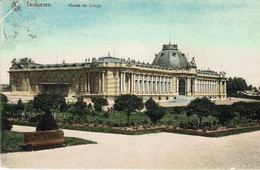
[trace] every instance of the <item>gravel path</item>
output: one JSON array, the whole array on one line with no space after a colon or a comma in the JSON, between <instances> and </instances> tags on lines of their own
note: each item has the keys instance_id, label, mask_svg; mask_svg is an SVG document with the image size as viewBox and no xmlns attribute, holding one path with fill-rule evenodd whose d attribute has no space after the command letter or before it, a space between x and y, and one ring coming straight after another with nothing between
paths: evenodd
<instances>
[{"instance_id":1,"label":"gravel path","mask_svg":"<svg viewBox=\"0 0 260 170\"><path fill-rule=\"evenodd\" d=\"M260 131L241 134L218 138L213 138L166 133L149 134L136 136L87 132L71 130L64 130L65 136L85 138L94 141L98 142L98 144L82 145L38 151L26 152L9 153L1 155L2 166L12 168L99 168L180 168L184 169L191 168L252 168L260 168ZM15 126L13 128L14 131L34 131L35 127Z\"/></svg>"}]
</instances>

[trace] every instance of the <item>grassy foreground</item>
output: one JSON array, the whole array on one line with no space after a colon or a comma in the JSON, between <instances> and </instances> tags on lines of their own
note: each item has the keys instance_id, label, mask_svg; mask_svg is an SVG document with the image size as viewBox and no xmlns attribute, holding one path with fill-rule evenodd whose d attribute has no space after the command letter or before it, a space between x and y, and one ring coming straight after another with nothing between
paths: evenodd
<instances>
[{"instance_id":1,"label":"grassy foreground","mask_svg":"<svg viewBox=\"0 0 260 170\"><path fill-rule=\"evenodd\" d=\"M164 128L156 129L136 130L134 131L117 129L100 127L77 126L69 125L59 125L59 128L72 130L89 131L93 132L112 133L116 134L133 135L139 135L153 133L165 132L172 133L201 136L210 137L219 137L232 135L260 130L260 126L259 125L257 126L243 127L232 129L228 129L221 131L216 131L206 132L190 130ZM36 127L37 123L28 122L12 121L11 123L15 125L20 125L31 126Z\"/></svg>"},{"instance_id":2,"label":"grassy foreground","mask_svg":"<svg viewBox=\"0 0 260 170\"><path fill-rule=\"evenodd\" d=\"M24 147L24 138L23 133L19 132L5 131L1 131L1 153L16 152L20 151L24 151L22 147L23 145ZM69 137L65 137L66 143L67 141L67 146L81 145L84 144L96 144L96 142L91 141L79 138Z\"/></svg>"}]
</instances>

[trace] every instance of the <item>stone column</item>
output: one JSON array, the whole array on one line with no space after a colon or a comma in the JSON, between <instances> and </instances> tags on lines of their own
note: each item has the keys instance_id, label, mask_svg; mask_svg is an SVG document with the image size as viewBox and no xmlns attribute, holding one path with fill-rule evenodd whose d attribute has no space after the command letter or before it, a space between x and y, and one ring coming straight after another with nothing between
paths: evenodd
<instances>
[{"instance_id":1,"label":"stone column","mask_svg":"<svg viewBox=\"0 0 260 170\"><path fill-rule=\"evenodd\" d=\"M163 78L159 77L159 87L158 92L161 93L162 91L162 79Z\"/></svg>"},{"instance_id":2,"label":"stone column","mask_svg":"<svg viewBox=\"0 0 260 170\"><path fill-rule=\"evenodd\" d=\"M138 75L137 84L137 92L140 92L140 74Z\"/></svg>"},{"instance_id":3,"label":"stone column","mask_svg":"<svg viewBox=\"0 0 260 170\"><path fill-rule=\"evenodd\" d=\"M88 80L87 84L88 88L88 92L90 92L90 81L91 83L90 78L90 71L88 74Z\"/></svg>"},{"instance_id":4,"label":"stone column","mask_svg":"<svg viewBox=\"0 0 260 170\"><path fill-rule=\"evenodd\" d=\"M153 80L153 76L151 74L149 77L150 83L149 92L152 93L153 89L153 84L152 86L153 81L151 80Z\"/></svg>"},{"instance_id":5,"label":"stone column","mask_svg":"<svg viewBox=\"0 0 260 170\"><path fill-rule=\"evenodd\" d=\"M125 89L126 84L125 79L126 75L125 77L125 73L123 73L123 92L125 92L125 90L126 88Z\"/></svg>"},{"instance_id":6,"label":"stone column","mask_svg":"<svg viewBox=\"0 0 260 170\"><path fill-rule=\"evenodd\" d=\"M177 84L176 85L176 91L178 95L179 92L179 79L180 78L176 77Z\"/></svg>"},{"instance_id":7,"label":"stone column","mask_svg":"<svg viewBox=\"0 0 260 170\"><path fill-rule=\"evenodd\" d=\"M135 87L135 83L136 79L135 81L136 77L135 79L135 74L133 74L133 91L135 92L136 91Z\"/></svg>"},{"instance_id":8,"label":"stone column","mask_svg":"<svg viewBox=\"0 0 260 170\"><path fill-rule=\"evenodd\" d=\"M122 82L123 76L121 71L120 76L120 92L122 92Z\"/></svg>"},{"instance_id":9,"label":"stone column","mask_svg":"<svg viewBox=\"0 0 260 170\"><path fill-rule=\"evenodd\" d=\"M102 72L102 92L106 91L105 90L105 74L106 73Z\"/></svg>"},{"instance_id":10,"label":"stone column","mask_svg":"<svg viewBox=\"0 0 260 170\"><path fill-rule=\"evenodd\" d=\"M149 94L150 90L150 77L151 76L147 75L147 91Z\"/></svg>"},{"instance_id":11,"label":"stone column","mask_svg":"<svg viewBox=\"0 0 260 170\"><path fill-rule=\"evenodd\" d=\"M155 92L157 92L157 76L155 76Z\"/></svg>"}]
</instances>

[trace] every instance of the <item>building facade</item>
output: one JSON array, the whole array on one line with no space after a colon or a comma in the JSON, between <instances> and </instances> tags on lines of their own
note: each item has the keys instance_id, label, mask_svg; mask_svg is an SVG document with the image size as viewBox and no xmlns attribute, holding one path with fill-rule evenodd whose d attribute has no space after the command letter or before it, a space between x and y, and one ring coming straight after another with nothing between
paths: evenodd
<instances>
[{"instance_id":1,"label":"building facade","mask_svg":"<svg viewBox=\"0 0 260 170\"><path fill-rule=\"evenodd\" d=\"M209 70L198 70L194 58L189 62L184 54L178 50L177 45L170 44L163 45L163 49L156 55L152 64L137 61L129 59L126 60L110 56L110 55L104 57L88 59L81 63L45 64L39 64L32 62L18 62L14 61L9 71L10 75L10 82L11 90L13 95L35 95L39 93L56 93L61 94L67 97L82 98L88 100L94 96L105 97L112 101L115 96L122 94L135 94L143 97L147 99L151 97L155 100L161 100L170 99L179 95L195 97L226 98L226 80L224 71L219 73Z\"/></svg>"}]
</instances>

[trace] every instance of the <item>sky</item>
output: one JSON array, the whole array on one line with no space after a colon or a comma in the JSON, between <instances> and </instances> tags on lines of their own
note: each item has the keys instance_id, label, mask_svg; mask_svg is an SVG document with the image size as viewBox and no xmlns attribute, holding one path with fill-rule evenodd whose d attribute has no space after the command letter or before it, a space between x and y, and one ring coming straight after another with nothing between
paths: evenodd
<instances>
[{"instance_id":1,"label":"sky","mask_svg":"<svg viewBox=\"0 0 260 170\"><path fill-rule=\"evenodd\" d=\"M195 57L198 69L210 69L216 71L225 71L228 77L243 77L248 83L258 87L260 86L260 71L259 67L260 63L260 1L250 0L232 0L228 1L224 0L167 0L163 1L151 0L122 0L118 1L100 0L61 0L57 1L51 0L16 0L20 4L19 8L12 10L12 4L15 0L2 0L0 3L1 10L0 55L0 83L9 83L9 78L8 71L11 66L11 60L14 58L20 58L27 57L31 58L37 63L49 64L60 63L64 60L69 63L78 62L84 62L86 58L107 56L109 51L112 56L126 59L131 58L142 61L151 63L158 52L162 49L162 45L170 42L178 45L179 50L186 54L188 59ZM31 7L27 5L30 3L49 3L51 7ZM69 7L78 4L82 7ZM95 5L100 7L89 7ZM87 6L83 8L83 3Z\"/></svg>"}]
</instances>

